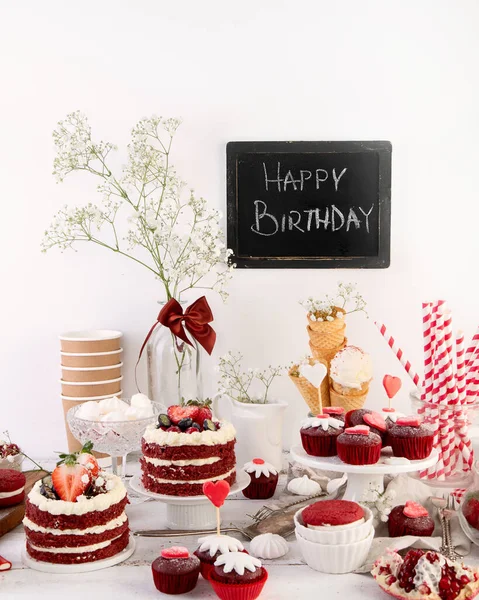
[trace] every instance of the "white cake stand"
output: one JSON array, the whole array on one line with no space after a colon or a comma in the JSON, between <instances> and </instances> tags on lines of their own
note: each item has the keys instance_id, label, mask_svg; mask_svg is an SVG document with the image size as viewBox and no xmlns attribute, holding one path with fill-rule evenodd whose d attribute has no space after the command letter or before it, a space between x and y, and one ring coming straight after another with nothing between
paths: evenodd
<instances>
[{"instance_id":1,"label":"white cake stand","mask_svg":"<svg viewBox=\"0 0 479 600\"><path fill-rule=\"evenodd\" d=\"M141 481L141 477L137 474L129 482L130 487L136 492L164 503L167 505L166 521L167 519L166 528L173 529L191 530L214 529L216 526L216 510L207 497L203 495L197 496L181 497L154 493L145 489ZM238 471L236 482L232 485L228 497L244 489L250 484L250 477L245 471Z\"/></svg>"},{"instance_id":2,"label":"white cake stand","mask_svg":"<svg viewBox=\"0 0 479 600\"><path fill-rule=\"evenodd\" d=\"M385 461L393 455L389 452L384 450L378 463L370 465L352 465L344 463L339 457L316 457L308 455L302 447L298 445L291 448L291 457L299 463L320 470L347 473L347 486L343 498L347 500L361 501L366 491L370 489L376 489L381 493L384 489L384 475L395 475L403 473L410 473L420 471L434 465L438 459L438 452L434 449L427 459L412 461L402 464L389 464Z\"/></svg>"}]
</instances>

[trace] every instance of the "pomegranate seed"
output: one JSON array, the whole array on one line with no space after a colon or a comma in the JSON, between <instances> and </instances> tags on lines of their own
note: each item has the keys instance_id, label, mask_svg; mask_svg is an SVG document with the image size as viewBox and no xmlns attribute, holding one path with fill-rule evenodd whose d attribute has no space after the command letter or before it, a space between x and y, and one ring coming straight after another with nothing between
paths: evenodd
<instances>
[{"instance_id":1,"label":"pomegranate seed","mask_svg":"<svg viewBox=\"0 0 479 600\"><path fill-rule=\"evenodd\" d=\"M470 581L469 577L465 575L462 575L460 579L461 582L464 586L468 584Z\"/></svg>"},{"instance_id":2,"label":"pomegranate seed","mask_svg":"<svg viewBox=\"0 0 479 600\"><path fill-rule=\"evenodd\" d=\"M397 578L395 576L391 575L386 579L386 584L389 586L393 585L397 580Z\"/></svg>"}]
</instances>

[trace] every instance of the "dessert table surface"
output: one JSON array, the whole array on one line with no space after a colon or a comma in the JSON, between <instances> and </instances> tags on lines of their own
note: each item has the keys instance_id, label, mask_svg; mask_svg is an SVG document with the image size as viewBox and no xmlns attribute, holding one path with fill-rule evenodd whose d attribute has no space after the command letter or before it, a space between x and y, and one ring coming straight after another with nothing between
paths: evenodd
<instances>
[{"instance_id":1,"label":"dessert table surface","mask_svg":"<svg viewBox=\"0 0 479 600\"><path fill-rule=\"evenodd\" d=\"M198 545L196 536L188 536L171 539L136 537L136 552L128 559L119 565L102 570L78 574L51 574L31 570L22 564L21 554L25 543L24 530L20 526L0 538L0 555L13 562L11 571L0 572L0 596L1 600L32 599L44 593L49 600L60 599L78 600L103 598L128 599L135 598L152 599L164 596L154 588L150 565L163 548L172 545L183 545L194 551ZM351 600L366 598L373 600L387 599L386 594L381 591L370 575L349 574L337 575L319 573L305 565L293 534L288 539L290 549L287 555L279 559L262 561L270 574L260 599L269 600L315 597L320 590L323 598L347 598ZM142 503L130 505L127 510L132 530L145 529L162 529L166 527L166 505L160 502L149 500ZM262 500L247 500L240 493L227 501L222 510L223 526L233 523L242 526L251 522L247 515L254 514L266 502ZM200 577L197 587L190 593L179 597L204 599L216 597L208 583ZM472 552L464 561L473 565L479 565L479 549L474 546ZM281 476L276 494L280 493L285 484L285 476ZM238 534L232 533L239 536L248 548L249 543ZM129 464L129 473L134 467Z\"/></svg>"}]
</instances>

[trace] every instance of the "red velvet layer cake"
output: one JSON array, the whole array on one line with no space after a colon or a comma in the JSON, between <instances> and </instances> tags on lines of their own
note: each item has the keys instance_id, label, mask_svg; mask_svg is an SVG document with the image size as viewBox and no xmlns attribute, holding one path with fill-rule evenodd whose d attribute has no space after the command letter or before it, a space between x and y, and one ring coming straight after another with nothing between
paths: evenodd
<instances>
[{"instance_id":1,"label":"red velvet layer cake","mask_svg":"<svg viewBox=\"0 0 479 600\"><path fill-rule=\"evenodd\" d=\"M147 428L142 439L143 456L141 460L142 474L142 481L145 488L156 493L177 496L194 496L203 494L202 487L205 482L225 479L231 485L236 481L236 459L234 449L236 431L230 423L224 421L214 425L215 431L210 429L181 431L179 427L172 426L168 430L152 425Z\"/></svg>"},{"instance_id":2,"label":"red velvet layer cake","mask_svg":"<svg viewBox=\"0 0 479 600\"><path fill-rule=\"evenodd\" d=\"M26 514L23 522L27 540L27 552L34 559L51 563L76 564L95 561L113 556L123 550L129 543L129 526L125 508L127 502L126 489L118 476L100 472L95 480L96 488L95 495L89 495L92 487L73 501L57 499L58 493L43 481L37 482L26 499Z\"/></svg>"}]
</instances>

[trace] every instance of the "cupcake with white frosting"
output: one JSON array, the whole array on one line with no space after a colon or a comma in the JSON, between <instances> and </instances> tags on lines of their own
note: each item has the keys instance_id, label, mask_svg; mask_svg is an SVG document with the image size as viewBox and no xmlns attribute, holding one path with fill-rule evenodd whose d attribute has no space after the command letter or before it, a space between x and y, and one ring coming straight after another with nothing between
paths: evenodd
<instances>
[{"instance_id":1,"label":"cupcake with white frosting","mask_svg":"<svg viewBox=\"0 0 479 600\"><path fill-rule=\"evenodd\" d=\"M251 479L250 483L243 491L243 495L250 499L267 499L273 497L278 481L278 473L274 466L260 458L255 458L251 461L244 464L244 471L250 475Z\"/></svg>"},{"instance_id":2,"label":"cupcake with white frosting","mask_svg":"<svg viewBox=\"0 0 479 600\"><path fill-rule=\"evenodd\" d=\"M211 572L209 581L218 597L222 600L255 600L260 595L268 576L267 572L262 565L260 560L248 554L240 552L231 552L219 556L215 563L214 568Z\"/></svg>"},{"instance_id":3,"label":"cupcake with white frosting","mask_svg":"<svg viewBox=\"0 0 479 600\"><path fill-rule=\"evenodd\" d=\"M245 552L243 544L234 537L226 535L209 535L198 539L199 546L194 553L201 561L201 567L200 567L203 578L208 579L211 571L214 567L214 564L220 555L230 552Z\"/></svg>"}]
</instances>

